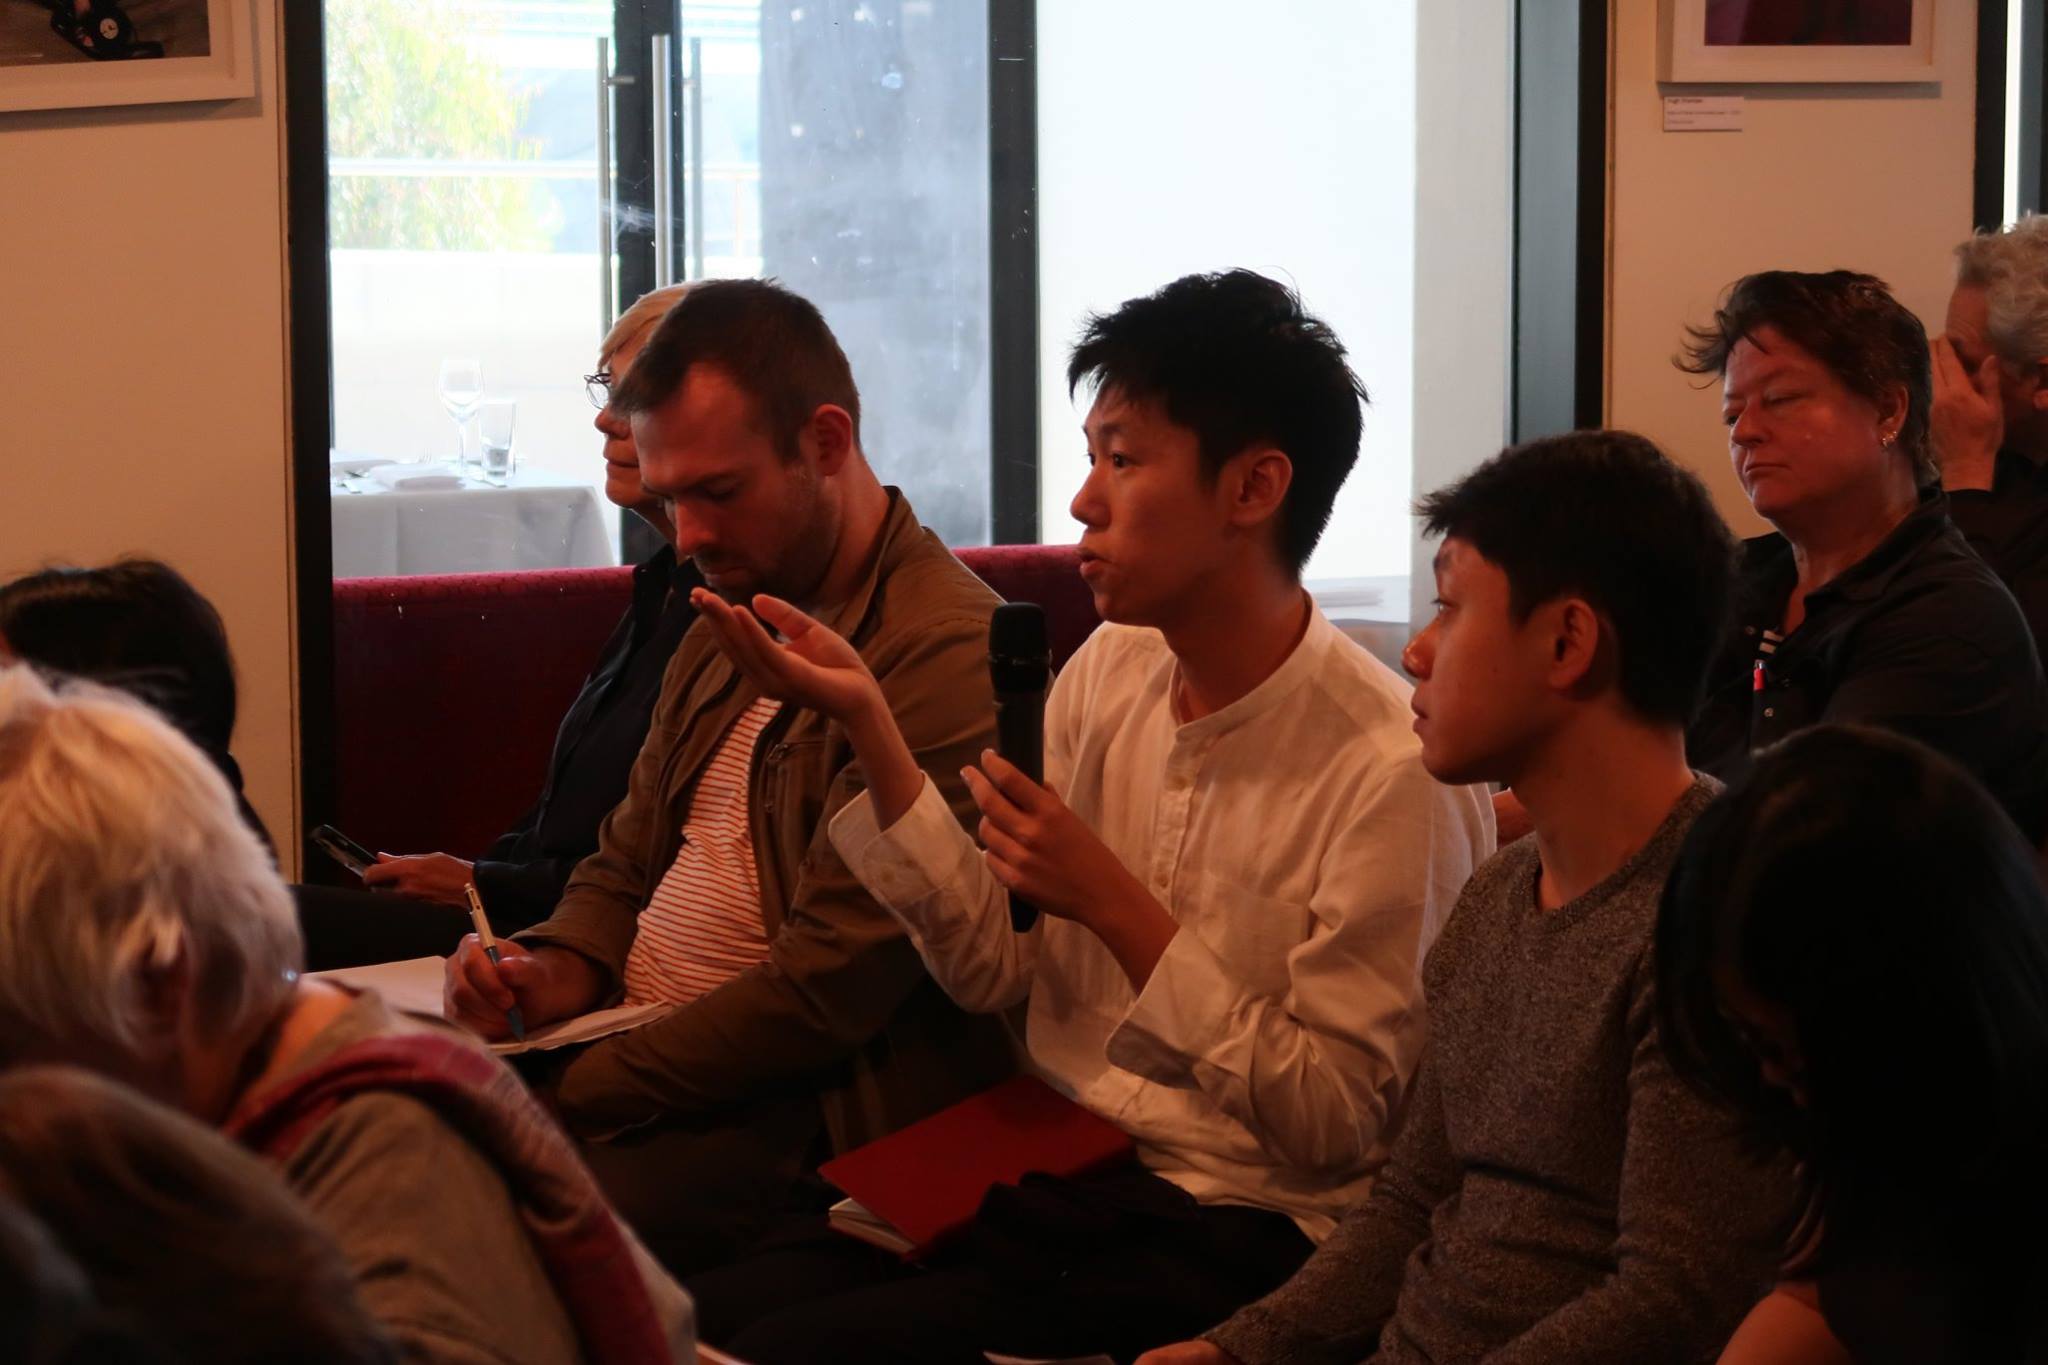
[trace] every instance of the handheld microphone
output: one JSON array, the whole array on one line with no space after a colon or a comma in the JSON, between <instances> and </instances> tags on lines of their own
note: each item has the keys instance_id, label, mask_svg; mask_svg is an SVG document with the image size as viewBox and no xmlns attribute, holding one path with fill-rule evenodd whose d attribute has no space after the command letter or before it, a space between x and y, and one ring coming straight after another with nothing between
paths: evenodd
<instances>
[{"instance_id":1,"label":"handheld microphone","mask_svg":"<svg viewBox=\"0 0 2048 1365\"><path fill-rule=\"evenodd\" d=\"M1050 650L1043 608L1036 603L1023 602L998 605L990 626L990 667L996 706L998 753L1036 782L1043 782L1044 709L1050 674ZM1013 892L1010 901L1011 922L1015 932L1026 932L1037 920L1038 910Z\"/></svg>"}]
</instances>

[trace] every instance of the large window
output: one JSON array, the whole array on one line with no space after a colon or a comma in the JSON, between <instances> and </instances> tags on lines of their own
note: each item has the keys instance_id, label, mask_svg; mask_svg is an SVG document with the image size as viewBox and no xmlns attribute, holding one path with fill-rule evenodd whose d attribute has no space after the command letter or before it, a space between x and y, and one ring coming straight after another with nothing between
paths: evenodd
<instances>
[{"instance_id":1,"label":"large window","mask_svg":"<svg viewBox=\"0 0 2048 1365\"><path fill-rule=\"evenodd\" d=\"M1084 472L1078 413L1063 384L1066 351L1082 318L1187 273L1241 265L1289 282L1340 335L1372 396L1364 450L1308 572L1316 580L1389 580L1407 574L1412 416L1416 106L1415 0L1297 0L1282 6L1236 0L1122 0L1117 5L1041 4L1039 16L1042 402L1041 525L1047 539L1073 539L1067 506Z\"/></svg>"},{"instance_id":2,"label":"large window","mask_svg":"<svg viewBox=\"0 0 2048 1365\"><path fill-rule=\"evenodd\" d=\"M618 561L645 548L600 496L597 441L581 382L609 319L643 290L672 280L771 274L818 303L846 347L863 392L869 456L952 544L1075 536L1066 508L1082 473L1079 413L1063 387L1065 351L1083 317L1187 272L1245 265L1290 281L1344 339L1373 396L1364 452L1309 572L1328 600L1405 621L1418 450L1455 427L1464 464L1499 444L1506 404L1500 346L1460 352L1432 301L1450 299L1473 330L1505 333L1507 6L1499 0L1296 0L1280 6L1233 0L551 0L326 0L333 329L335 566L338 575ZM472 398L516 400L516 475L456 471L457 421ZM1487 215L1484 233L1463 222L1418 234L1418 204L1449 199ZM1431 144L1454 149L1452 163L1417 161ZM1450 235L1461 243L1455 264L1430 248ZM1475 79L1473 67L1499 56L1499 79Z\"/></svg>"}]
</instances>

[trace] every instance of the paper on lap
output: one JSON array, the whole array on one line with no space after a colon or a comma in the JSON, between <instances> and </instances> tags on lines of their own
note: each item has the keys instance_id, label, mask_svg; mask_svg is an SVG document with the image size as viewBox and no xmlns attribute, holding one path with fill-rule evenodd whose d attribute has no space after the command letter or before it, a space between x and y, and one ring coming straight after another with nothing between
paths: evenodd
<instances>
[{"instance_id":1,"label":"paper on lap","mask_svg":"<svg viewBox=\"0 0 2048 1365\"><path fill-rule=\"evenodd\" d=\"M326 981L356 990L373 989L391 1009L441 1018L445 959L431 956L373 965L309 973L307 978ZM584 1014L530 1031L525 1044L510 1040L490 1042L491 1050L502 1055L556 1048L590 1041L634 1028L668 1012L673 1006L662 1004L623 1005Z\"/></svg>"}]
</instances>

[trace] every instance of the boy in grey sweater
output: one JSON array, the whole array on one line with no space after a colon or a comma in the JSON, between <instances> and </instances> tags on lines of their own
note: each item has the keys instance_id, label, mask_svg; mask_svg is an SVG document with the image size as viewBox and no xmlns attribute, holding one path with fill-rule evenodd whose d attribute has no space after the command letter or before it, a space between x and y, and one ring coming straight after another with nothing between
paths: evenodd
<instances>
[{"instance_id":1,"label":"boy in grey sweater","mask_svg":"<svg viewBox=\"0 0 2048 1365\"><path fill-rule=\"evenodd\" d=\"M1685 765L1683 733L1728 601L1732 545L1703 488L1639 436L1587 431L1512 448L1422 504L1429 533L1445 537L1435 562L1439 613L1406 650L1425 765L1442 782L1506 781L1534 819L1534 833L1500 851L1469 882L1424 969L1431 1032L1402 1131L1373 1190L1289 1282L1197 1341L1150 1352L1140 1365L1293 1365L1297 1362L1684 1362L1710 1358L1770 1280L1791 1191L1787 1173L1750 1164L1727 1123L1670 1073L1653 1025L1651 941L1662 885L1687 829L1716 788Z\"/></svg>"}]
</instances>

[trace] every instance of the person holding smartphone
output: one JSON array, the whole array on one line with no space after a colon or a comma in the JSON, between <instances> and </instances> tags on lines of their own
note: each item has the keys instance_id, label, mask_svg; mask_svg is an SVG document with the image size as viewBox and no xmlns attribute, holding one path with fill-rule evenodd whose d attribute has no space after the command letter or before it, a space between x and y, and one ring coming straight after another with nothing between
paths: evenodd
<instances>
[{"instance_id":1,"label":"person holding smartphone","mask_svg":"<svg viewBox=\"0 0 2048 1365\"><path fill-rule=\"evenodd\" d=\"M540 795L527 813L474 861L447 852L368 854L367 865L355 870L368 890L306 886L294 888L311 970L450 953L470 928L463 888L473 880L498 926L508 932L535 924L553 912L577 863L597 848L599 823L625 794L630 767L645 739L666 664L697 615L689 597L703 577L688 560L678 560L662 502L642 485L629 419L612 409L610 387L631 367L654 328L688 289L679 284L650 292L624 313L600 347L598 371L586 379L603 443L608 499L646 519L669 543L633 570L632 601L562 721ZM314 840L345 866L356 859L316 831Z\"/></svg>"}]
</instances>

